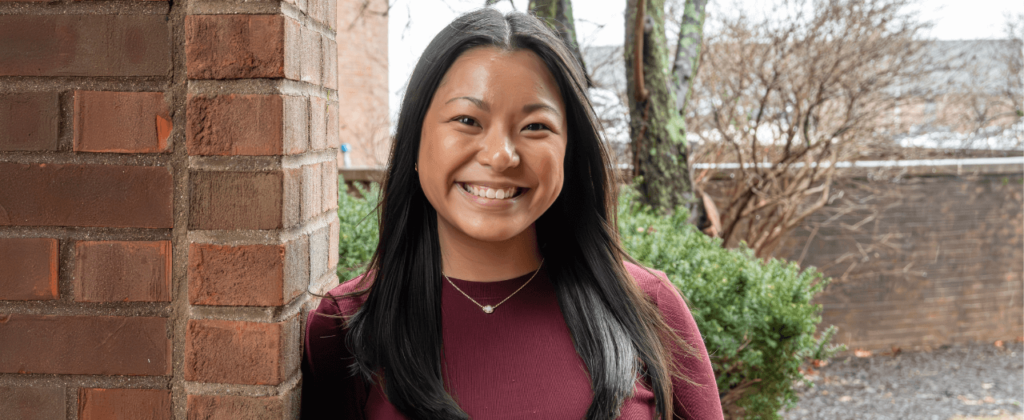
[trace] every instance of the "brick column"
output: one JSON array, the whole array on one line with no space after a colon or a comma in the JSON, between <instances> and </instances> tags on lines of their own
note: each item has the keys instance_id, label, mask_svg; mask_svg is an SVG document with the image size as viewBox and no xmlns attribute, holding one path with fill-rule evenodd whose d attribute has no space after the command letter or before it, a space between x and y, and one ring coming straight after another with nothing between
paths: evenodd
<instances>
[{"instance_id":1,"label":"brick column","mask_svg":"<svg viewBox=\"0 0 1024 420\"><path fill-rule=\"evenodd\" d=\"M289 2L178 1L0 2L0 417L54 419L170 419L297 418L303 316L313 303L312 296L336 284L338 107L334 0L296 0Z\"/></svg>"}]
</instances>

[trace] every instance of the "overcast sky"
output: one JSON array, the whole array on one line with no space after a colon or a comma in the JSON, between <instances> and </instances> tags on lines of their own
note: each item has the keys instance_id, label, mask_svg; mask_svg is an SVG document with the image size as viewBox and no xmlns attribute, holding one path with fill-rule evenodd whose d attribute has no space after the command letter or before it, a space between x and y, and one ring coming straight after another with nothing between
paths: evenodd
<instances>
[{"instance_id":1,"label":"overcast sky","mask_svg":"<svg viewBox=\"0 0 1024 420\"><path fill-rule=\"evenodd\" d=\"M417 60L429 42L441 29L458 15L482 6L486 0L389 0L393 4L389 19L389 88L391 92L390 107L393 113L397 111L406 82ZM929 35L942 40L965 39L1003 38L1004 13L1024 14L1024 0L920 0L918 10L924 20L932 21L934 25ZM626 0L577 0L572 3L577 24L578 40L581 45L620 45L624 37L624 20L623 16ZM733 5L733 0L712 0L708 7L708 13L725 12L724 7ZM748 10L757 10L767 0L738 0ZM513 9L508 0L504 0L497 7L505 12ZM524 10L529 0L515 0L515 7L519 10Z\"/></svg>"}]
</instances>

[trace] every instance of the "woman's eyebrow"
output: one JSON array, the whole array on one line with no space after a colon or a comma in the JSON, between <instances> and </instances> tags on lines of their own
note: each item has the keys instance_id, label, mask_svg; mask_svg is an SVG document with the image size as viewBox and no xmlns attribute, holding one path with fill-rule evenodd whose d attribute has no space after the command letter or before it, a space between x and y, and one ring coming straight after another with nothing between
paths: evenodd
<instances>
[{"instance_id":1,"label":"woman's eyebrow","mask_svg":"<svg viewBox=\"0 0 1024 420\"><path fill-rule=\"evenodd\" d=\"M490 110L489 105L480 99L466 96L462 96L460 97L456 97L448 100L445 104L447 104L459 99L467 100L471 102L479 108L485 111L489 112Z\"/></svg>"},{"instance_id":2,"label":"woman's eyebrow","mask_svg":"<svg viewBox=\"0 0 1024 420\"><path fill-rule=\"evenodd\" d=\"M539 109L546 109L551 111L557 115L561 117L561 113L553 107L546 104L539 103L530 104L526 105L522 108L522 113L530 113Z\"/></svg>"}]
</instances>

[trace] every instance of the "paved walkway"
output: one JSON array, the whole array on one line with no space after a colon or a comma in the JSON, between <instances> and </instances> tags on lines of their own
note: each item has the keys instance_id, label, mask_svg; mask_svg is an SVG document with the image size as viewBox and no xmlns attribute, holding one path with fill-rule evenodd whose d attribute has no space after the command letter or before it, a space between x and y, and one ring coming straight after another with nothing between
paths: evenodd
<instances>
[{"instance_id":1,"label":"paved walkway","mask_svg":"<svg viewBox=\"0 0 1024 420\"><path fill-rule=\"evenodd\" d=\"M865 358L850 357L836 359L809 377L814 383L813 387L799 386L800 401L797 406L783 415L786 420L807 419L889 419L960 420L977 419L1024 420L1024 343L1008 342L1001 349L990 343L948 347L928 352L902 353L898 355L877 355Z\"/></svg>"}]
</instances>

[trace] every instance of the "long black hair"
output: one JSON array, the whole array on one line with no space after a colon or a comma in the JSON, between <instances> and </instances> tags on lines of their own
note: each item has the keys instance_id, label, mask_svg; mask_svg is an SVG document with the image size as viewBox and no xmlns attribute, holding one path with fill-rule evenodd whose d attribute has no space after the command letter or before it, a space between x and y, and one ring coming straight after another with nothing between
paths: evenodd
<instances>
[{"instance_id":1,"label":"long black hair","mask_svg":"<svg viewBox=\"0 0 1024 420\"><path fill-rule=\"evenodd\" d=\"M504 15L492 9L483 9L460 16L434 38L419 60L408 84L383 184L379 212L379 245L354 295L366 294L365 304L348 320L347 344L355 357L354 369L368 380L382 384L389 402L412 419L465 419L469 417L445 390L441 365L442 344L441 317L442 262L437 229L437 214L424 195L413 167L417 160L423 121L438 85L454 60L469 49L487 46L509 51L530 50L536 54L554 77L566 106L568 135L564 166L566 186L553 204L536 222L537 236L558 301L575 346L589 372L593 395L586 419L611 419L617 417L622 403L632 393L638 376L654 391L657 411L664 420L672 417L672 376L681 376L672 362L674 350L692 354L692 349L665 324L658 311L625 270L623 259L630 259L619 246L615 217L615 188L608 158L586 90L586 79L580 65L554 32L533 16L515 12Z\"/></svg>"}]
</instances>

